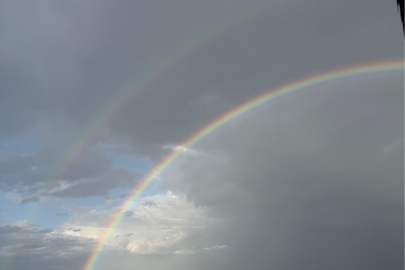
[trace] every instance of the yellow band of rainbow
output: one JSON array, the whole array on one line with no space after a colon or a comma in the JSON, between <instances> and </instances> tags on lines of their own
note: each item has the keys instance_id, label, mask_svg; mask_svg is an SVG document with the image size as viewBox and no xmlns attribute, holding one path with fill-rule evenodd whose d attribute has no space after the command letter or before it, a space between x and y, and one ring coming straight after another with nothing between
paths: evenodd
<instances>
[{"instance_id":1,"label":"yellow band of rainbow","mask_svg":"<svg viewBox=\"0 0 405 270\"><path fill-rule=\"evenodd\" d=\"M118 211L112 220L111 220L85 264L82 270L91 270L94 266L107 240L131 204L133 200L139 197L142 193L153 181L160 174L178 157L183 153L183 148L190 148L202 139L230 121L247 112L277 98L294 92L341 79L347 79L353 77L364 75L371 75L385 72L400 71L404 69L404 60L395 61L358 66L325 73L287 84L257 97L228 112L206 126L182 144L182 148L175 150L159 163L136 187L128 197L128 199L120 206Z\"/></svg>"}]
</instances>

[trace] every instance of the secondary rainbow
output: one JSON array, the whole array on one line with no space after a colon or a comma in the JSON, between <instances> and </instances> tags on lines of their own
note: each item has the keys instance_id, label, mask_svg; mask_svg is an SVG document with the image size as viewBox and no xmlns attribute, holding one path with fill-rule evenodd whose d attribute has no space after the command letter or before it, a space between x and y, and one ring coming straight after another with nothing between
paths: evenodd
<instances>
[{"instance_id":1,"label":"secondary rainbow","mask_svg":"<svg viewBox=\"0 0 405 270\"><path fill-rule=\"evenodd\" d=\"M59 182L81 154L95 139L102 131L134 97L138 93L149 85L171 68L207 44L242 24L264 14L276 5L284 1L276 1L270 1L256 6L244 13L237 15L224 23L217 25L209 30L187 42L177 50L158 63L141 76L129 87L123 91L86 126L81 136L69 147L69 151L54 165L47 178L44 185L33 198L35 200L40 200L40 205L46 201L46 197L50 194L52 190ZM39 206L25 219L32 220L39 210Z\"/></svg>"},{"instance_id":2,"label":"secondary rainbow","mask_svg":"<svg viewBox=\"0 0 405 270\"><path fill-rule=\"evenodd\" d=\"M133 84L117 96L115 100L100 113L86 128L80 139L75 142L64 158L59 161L50 175L48 183L39 193L39 197L48 195L50 191L71 166L81 153L94 139L115 117L132 99L134 95L147 86L155 81L159 77L172 67L191 54L218 37L247 21L263 14L276 4L282 1L272 1L257 6L247 12L237 16L227 22L213 28L183 45L182 47L157 64L142 76Z\"/></svg>"},{"instance_id":3,"label":"secondary rainbow","mask_svg":"<svg viewBox=\"0 0 405 270\"><path fill-rule=\"evenodd\" d=\"M178 149L174 151L159 163L136 187L125 202L121 205L117 213L110 222L85 264L82 270L91 270L94 266L107 240L131 204L153 181L160 174L178 157L184 152L184 149L191 147L205 137L232 120L243 114L268 102L299 90L309 89L310 87L319 86L323 84L341 79L346 79L363 75L372 75L378 73L397 71L403 71L404 67L404 60L395 61L358 66L331 72L325 73L291 83L270 91L245 103L223 115L202 129L189 139Z\"/></svg>"}]
</instances>

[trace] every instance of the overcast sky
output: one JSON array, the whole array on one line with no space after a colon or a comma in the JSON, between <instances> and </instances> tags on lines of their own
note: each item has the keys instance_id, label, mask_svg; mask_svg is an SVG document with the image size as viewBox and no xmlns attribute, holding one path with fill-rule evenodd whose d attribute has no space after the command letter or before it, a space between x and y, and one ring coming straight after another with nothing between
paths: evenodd
<instances>
[{"instance_id":1,"label":"overcast sky","mask_svg":"<svg viewBox=\"0 0 405 270\"><path fill-rule=\"evenodd\" d=\"M172 1L22 1L0 0L0 268L7 270L81 270L107 225L137 183L164 158L194 134L225 113L262 94L283 85L333 70L404 59L404 41L400 17L395 1L327 0L244 1L238 0ZM231 269L235 270L254 269L404 269L404 71L393 71L343 80L301 91L244 114L211 134L186 151L157 178L129 208L107 242L94 269Z\"/></svg>"}]
</instances>

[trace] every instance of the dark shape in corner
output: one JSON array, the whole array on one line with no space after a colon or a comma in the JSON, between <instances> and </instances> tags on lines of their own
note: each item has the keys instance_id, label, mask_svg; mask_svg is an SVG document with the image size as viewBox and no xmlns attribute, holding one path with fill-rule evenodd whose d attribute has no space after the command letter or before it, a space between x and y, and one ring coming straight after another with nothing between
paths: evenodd
<instances>
[{"instance_id":1,"label":"dark shape in corner","mask_svg":"<svg viewBox=\"0 0 405 270\"><path fill-rule=\"evenodd\" d=\"M397 4L400 11L401 19L403 26L403 30L405 35L404 20L404 0L397 0Z\"/></svg>"}]
</instances>

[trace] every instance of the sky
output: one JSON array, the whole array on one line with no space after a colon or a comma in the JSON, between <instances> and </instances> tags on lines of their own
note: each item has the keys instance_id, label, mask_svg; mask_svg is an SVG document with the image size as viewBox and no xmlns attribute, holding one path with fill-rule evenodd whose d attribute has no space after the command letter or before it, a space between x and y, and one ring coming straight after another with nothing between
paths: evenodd
<instances>
[{"instance_id":1,"label":"sky","mask_svg":"<svg viewBox=\"0 0 405 270\"><path fill-rule=\"evenodd\" d=\"M0 268L5 270L174 269L294 269L404 269L404 68L330 80L282 96L237 116L189 147L183 145L193 136L223 115L258 97L287 85L338 70L404 61L404 40L400 17L395 1L327 0L299 0L114 1L94 0L52 1L48 0L22 1L0 0ZM169 155L181 151L179 155L125 209L120 220L106 238L105 231L140 182ZM92 268L84 267L101 242L102 248Z\"/></svg>"}]
</instances>

